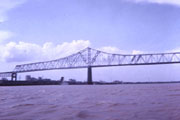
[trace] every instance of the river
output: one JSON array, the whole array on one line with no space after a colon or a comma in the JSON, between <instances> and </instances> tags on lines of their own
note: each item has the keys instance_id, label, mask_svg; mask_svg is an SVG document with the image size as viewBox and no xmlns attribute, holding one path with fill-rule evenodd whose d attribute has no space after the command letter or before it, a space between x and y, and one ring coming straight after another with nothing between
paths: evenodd
<instances>
[{"instance_id":1,"label":"river","mask_svg":"<svg viewBox=\"0 0 180 120\"><path fill-rule=\"evenodd\" d=\"M24 86L4 87L0 87L0 120L180 120L180 84L146 84L112 85L69 85L35 86Z\"/></svg>"}]
</instances>

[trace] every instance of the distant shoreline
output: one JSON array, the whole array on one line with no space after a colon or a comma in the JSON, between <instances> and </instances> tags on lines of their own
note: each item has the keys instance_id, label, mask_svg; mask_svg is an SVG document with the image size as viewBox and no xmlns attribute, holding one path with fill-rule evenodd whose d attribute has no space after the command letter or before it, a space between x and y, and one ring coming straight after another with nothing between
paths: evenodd
<instances>
[{"instance_id":1,"label":"distant shoreline","mask_svg":"<svg viewBox=\"0 0 180 120\"><path fill-rule=\"evenodd\" d=\"M23 86L38 85L60 85L61 83L61 81L1 81L0 84L0 86Z\"/></svg>"},{"instance_id":2,"label":"distant shoreline","mask_svg":"<svg viewBox=\"0 0 180 120\"><path fill-rule=\"evenodd\" d=\"M58 81L1 81L0 84L0 86L26 86L41 85L87 85L87 83L85 82L66 82L67 84L62 83L64 82ZM180 83L180 81L168 81L164 82L116 82L118 83L114 82L93 82L93 85L116 85L131 84L163 84L176 83Z\"/></svg>"},{"instance_id":3,"label":"distant shoreline","mask_svg":"<svg viewBox=\"0 0 180 120\"><path fill-rule=\"evenodd\" d=\"M180 83L180 81L168 81L164 82L128 82L114 83L109 82L111 83L106 82L108 83L100 83L98 82L94 84L98 84L106 85L117 84L161 84L174 83Z\"/></svg>"}]
</instances>

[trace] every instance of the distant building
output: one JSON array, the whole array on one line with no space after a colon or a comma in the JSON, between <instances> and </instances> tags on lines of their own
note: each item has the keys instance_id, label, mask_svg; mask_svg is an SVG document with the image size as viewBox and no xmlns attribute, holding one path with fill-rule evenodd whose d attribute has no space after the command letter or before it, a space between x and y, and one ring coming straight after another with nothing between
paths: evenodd
<instances>
[{"instance_id":1,"label":"distant building","mask_svg":"<svg viewBox=\"0 0 180 120\"><path fill-rule=\"evenodd\" d=\"M117 80L113 81L112 83L118 84L122 84L124 82Z\"/></svg>"},{"instance_id":2,"label":"distant building","mask_svg":"<svg viewBox=\"0 0 180 120\"><path fill-rule=\"evenodd\" d=\"M7 78L3 78L0 80L4 81L8 81L8 79Z\"/></svg>"},{"instance_id":3,"label":"distant building","mask_svg":"<svg viewBox=\"0 0 180 120\"><path fill-rule=\"evenodd\" d=\"M67 82L72 83L76 83L76 80L74 79L69 79L69 81Z\"/></svg>"},{"instance_id":4,"label":"distant building","mask_svg":"<svg viewBox=\"0 0 180 120\"><path fill-rule=\"evenodd\" d=\"M26 75L25 79L27 80L25 81L31 81L31 76L30 75Z\"/></svg>"},{"instance_id":5,"label":"distant building","mask_svg":"<svg viewBox=\"0 0 180 120\"><path fill-rule=\"evenodd\" d=\"M51 79L50 79L39 77L37 78L29 76L31 75L26 75L26 81L51 81Z\"/></svg>"}]
</instances>

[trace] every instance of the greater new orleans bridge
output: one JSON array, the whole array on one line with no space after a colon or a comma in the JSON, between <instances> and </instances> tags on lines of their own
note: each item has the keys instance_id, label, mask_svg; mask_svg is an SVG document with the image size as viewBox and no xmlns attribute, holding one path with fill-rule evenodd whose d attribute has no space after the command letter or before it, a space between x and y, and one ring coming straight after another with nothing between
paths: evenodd
<instances>
[{"instance_id":1,"label":"greater new orleans bridge","mask_svg":"<svg viewBox=\"0 0 180 120\"><path fill-rule=\"evenodd\" d=\"M143 54L114 54L101 51L94 49L88 47L88 48L82 50L76 53L66 57L54 60L41 62L32 63L19 65L16 65L13 71L9 72L1 72L0 74L0 78L8 77L12 77L11 78L12 81L17 80L17 74L20 73L30 72L41 71L49 70L66 69L72 69L87 68L87 83L89 84L93 84L92 77L92 68L99 67L121 66L125 66L144 65L150 65L167 64L171 64L180 63L180 52L166 53Z\"/></svg>"}]
</instances>

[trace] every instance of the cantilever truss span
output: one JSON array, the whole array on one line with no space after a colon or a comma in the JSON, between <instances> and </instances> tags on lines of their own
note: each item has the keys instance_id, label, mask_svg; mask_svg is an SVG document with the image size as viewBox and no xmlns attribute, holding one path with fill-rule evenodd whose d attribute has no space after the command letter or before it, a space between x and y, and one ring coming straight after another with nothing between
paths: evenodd
<instances>
[{"instance_id":1,"label":"cantilever truss span","mask_svg":"<svg viewBox=\"0 0 180 120\"><path fill-rule=\"evenodd\" d=\"M28 64L16 65L15 69L10 73L14 73L29 72L36 71L51 70L58 69L68 69L79 68L98 67L118 66L137 65L148 65L163 64L167 64L180 63L180 52L169 53L165 53L145 54L114 54L108 53L90 48L86 48L86 49L80 51L76 53L66 57L50 61L41 62L33 63ZM9 72L7 73L0 73L0 77L7 76L11 76Z\"/></svg>"},{"instance_id":2,"label":"cantilever truss span","mask_svg":"<svg viewBox=\"0 0 180 120\"><path fill-rule=\"evenodd\" d=\"M23 72L40 71L44 70L61 69L83 68L92 67L100 67L117 66L136 65L146 65L161 64L165 64L180 63L180 52L170 53L166 53L146 54L128 54L130 55L124 54L113 54L104 52L90 48L87 48L77 53L64 58L59 59L50 61L33 63L28 64L18 65L15 67L14 72Z\"/></svg>"}]
</instances>

